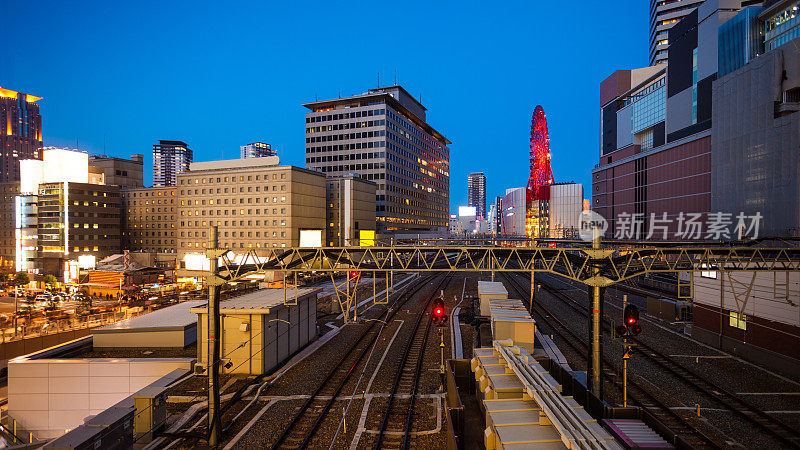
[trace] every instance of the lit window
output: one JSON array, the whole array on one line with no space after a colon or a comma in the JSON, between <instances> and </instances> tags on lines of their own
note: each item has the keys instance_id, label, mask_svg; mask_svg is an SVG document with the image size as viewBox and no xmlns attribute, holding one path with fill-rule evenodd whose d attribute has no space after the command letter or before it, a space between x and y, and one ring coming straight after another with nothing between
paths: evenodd
<instances>
[{"instance_id":1,"label":"lit window","mask_svg":"<svg viewBox=\"0 0 800 450\"><path fill-rule=\"evenodd\" d=\"M747 315L743 314L740 315L738 312L731 311L729 315L729 325L732 327L737 328L742 330L746 330Z\"/></svg>"}]
</instances>

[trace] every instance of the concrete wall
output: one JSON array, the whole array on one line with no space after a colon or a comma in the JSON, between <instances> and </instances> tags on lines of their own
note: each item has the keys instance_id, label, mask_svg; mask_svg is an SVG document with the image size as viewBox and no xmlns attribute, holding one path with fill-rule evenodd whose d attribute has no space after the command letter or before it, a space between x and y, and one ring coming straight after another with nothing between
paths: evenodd
<instances>
[{"instance_id":1,"label":"concrete wall","mask_svg":"<svg viewBox=\"0 0 800 450\"><path fill-rule=\"evenodd\" d=\"M800 60L793 45L787 45L786 52L780 48L755 59L743 67L716 81L713 86L712 186L712 210L732 213L734 217L742 211L749 216L759 213L764 217L759 231L760 235L800 236L800 113L787 111L782 117L776 117L776 102L783 100L783 91L800 86L797 76L782 81L783 73L792 74L795 67L800 67Z\"/></svg>"},{"instance_id":2,"label":"concrete wall","mask_svg":"<svg viewBox=\"0 0 800 450\"><path fill-rule=\"evenodd\" d=\"M693 334L702 337L704 342L723 348L759 363L773 361L772 367L800 367L800 306L797 301L800 296L800 272L709 272L703 277L700 272L694 272L693 309L694 321ZM731 312L745 314L744 327L738 327L731 323ZM757 359L758 348L773 356Z\"/></svg>"},{"instance_id":3,"label":"concrete wall","mask_svg":"<svg viewBox=\"0 0 800 450\"><path fill-rule=\"evenodd\" d=\"M176 369L191 370L193 360L184 358L154 358L150 359L20 359L9 361L8 392L8 413L26 429L39 438L51 438L63 434L65 430L80 425L85 417L99 413Z\"/></svg>"}]
</instances>

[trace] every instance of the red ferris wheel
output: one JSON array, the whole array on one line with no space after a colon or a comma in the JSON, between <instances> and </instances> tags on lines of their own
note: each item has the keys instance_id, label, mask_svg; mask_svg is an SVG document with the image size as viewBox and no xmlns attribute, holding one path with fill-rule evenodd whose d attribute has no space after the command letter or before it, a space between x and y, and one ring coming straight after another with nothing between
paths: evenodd
<instances>
[{"instance_id":1,"label":"red ferris wheel","mask_svg":"<svg viewBox=\"0 0 800 450\"><path fill-rule=\"evenodd\" d=\"M548 133L546 117L542 106L538 105L535 109L532 118L531 127L530 150L530 172L526 194L526 200L528 204L536 200L542 201L549 200L549 186L554 182L550 164L549 134Z\"/></svg>"}]
</instances>

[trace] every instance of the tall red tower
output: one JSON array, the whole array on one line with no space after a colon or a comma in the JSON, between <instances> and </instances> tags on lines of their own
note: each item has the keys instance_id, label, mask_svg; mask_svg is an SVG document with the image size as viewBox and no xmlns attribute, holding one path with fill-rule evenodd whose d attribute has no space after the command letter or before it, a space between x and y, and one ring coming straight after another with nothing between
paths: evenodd
<instances>
[{"instance_id":1,"label":"tall red tower","mask_svg":"<svg viewBox=\"0 0 800 450\"><path fill-rule=\"evenodd\" d=\"M542 107L537 105L532 116L530 146L530 173L526 193L526 235L532 238L547 237L549 228L549 207L550 191L549 186L554 182L550 164L549 138L546 117Z\"/></svg>"}]
</instances>

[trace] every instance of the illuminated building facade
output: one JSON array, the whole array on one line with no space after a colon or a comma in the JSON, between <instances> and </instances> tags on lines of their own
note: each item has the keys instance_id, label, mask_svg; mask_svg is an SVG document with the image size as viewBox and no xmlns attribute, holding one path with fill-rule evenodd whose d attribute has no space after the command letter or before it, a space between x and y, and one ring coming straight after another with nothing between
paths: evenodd
<instances>
[{"instance_id":1,"label":"illuminated building facade","mask_svg":"<svg viewBox=\"0 0 800 450\"><path fill-rule=\"evenodd\" d=\"M260 142L255 142L240 147L241 153L241 158L251 158L272 156L276 156L277 152L271 148L271 145L266 143Z\"/></svg>"},{"instance_id":2,"label":"illuminated building facade","mask_svg":"<svg viewBox=\"0 0 800 450\"><path fill-rule=\"evenodd\" d=\"M516 188L506 189L506 195L500 200L501 208L499 213L501 224L501 234L507 236L515 236L522 237L527 236L526 225L526 214L527 210L526 193L526 188Z\"/></svg>"},{"instance_id":3,"label":"illuminated building facade","mask_svg":"<svg viewBox=\"0 0 800 450\"><path fill-rule=\"evenodd\" d=\"M362 178L356 174L348 174L343 176L327 178L326 186L327 246L347 246L374 245L376 218L375 212L376 184Z\"/></svg>"},{"instance_id":4,"label":"illuminated building facade","mask_svg":"<svg viewBox=\"0 0 800 450\"><path fill-rule=\"evenodd\" d=\"M6 182L0 184L0 272L7 272L14 271L15 265L15 199L19 194L19 182Z\"/></svg>"},{"instance_id":5,"label":"illuminated building facade","mask_svg":"<svg viewBox=\"0 0 800 450\"><path fill-rule=\"evenodd\" d=\"M278 157L267 157L192 163L190 171L182 173L178 178L177 198L176 237L178 258L186 262L186 255L203 253L209 239L208 231L211 225L218 225L219 245L239 253L243 249L267 249L297 247L301 241L301 230L316 230L320 246L324 241L326 210L325 197L326 179L321 173L292 166L278 165Z\"/></svg>"},{"instance_id":6,"label":"illuminated building facade","mask_svg":"<svg viewBox=\"0 0 800 450\"><path fill-rule=\"evenodd\" d=\"M476 208L477 218L486 219L486 175L482 172L477 173L472 173L468 175L468 206L472 206Z\"/></svg>"},{"instance_id":7,"label":"illuminated building facade","mask_svg":"<svg viewBox=\"0 0 800 450\"><path fill-rule=\"evenodd\" d=\"M120 251L120 206L119 187L105 185L103 169L88 166L88 154L67 149L47 148L43 150L43 160L20 160L22 179L20 186L20 195L15 198L16 270L60 275L70 260L76 260L82 256L99 260Z\"/></svg>"},{"instance_id":8,"label":"illuminated building facade","mask_svg":"<svg viewBox=\"0 0 800 450\"><path fill-rule=\"evenodd\" d=\"M177 248L176 232L177 204L177 186L169 187L152 187L126 188L121 191L123 229L122 234L122 247L127 250L141 252L175 253Z\"/></svg>"},{"instance_id":9,"label":"illuminated building facade","mask_svg":"<svg viewBox=\"0 0 800 450\"><path fill-rule=\"evenodd\" d=\"M375 182L377 186L376 209L378 233L392 233L400 231L422 231L444 229L448 226L450 174L448 140L426 122L426 108L399 85L370 90L366 93L349 97L308 103L303 105L312 112L306 113L306 168L324 173L328 178L356 172L364 179Z\"/></svg>"},{"instance_id":10,"label":"illuminated building facade","mask_svg":"<svg viewBox=\"0 0 800 450\"><path fill-rule=\"evenodd\" d=\"M19 161L23 159L41 159L42 137L42 127L39 107L35 102L42 98L14 91L0 87L0 183L20 180L20 174Z\"/></svg>"},{"instance_id":11,"label":"illuminated building facade","mask_svg":"<svg viewBox=\"0 0 800 450\"><path fill-rule=\"evenodd\" d=\"M153 186L158 187L177 186L177 178L179 174L189 170L189 166L193 160L193 152L184 141L163 140L159 140L159 143L153 145Z\"/></svg>"}]
</instances>

